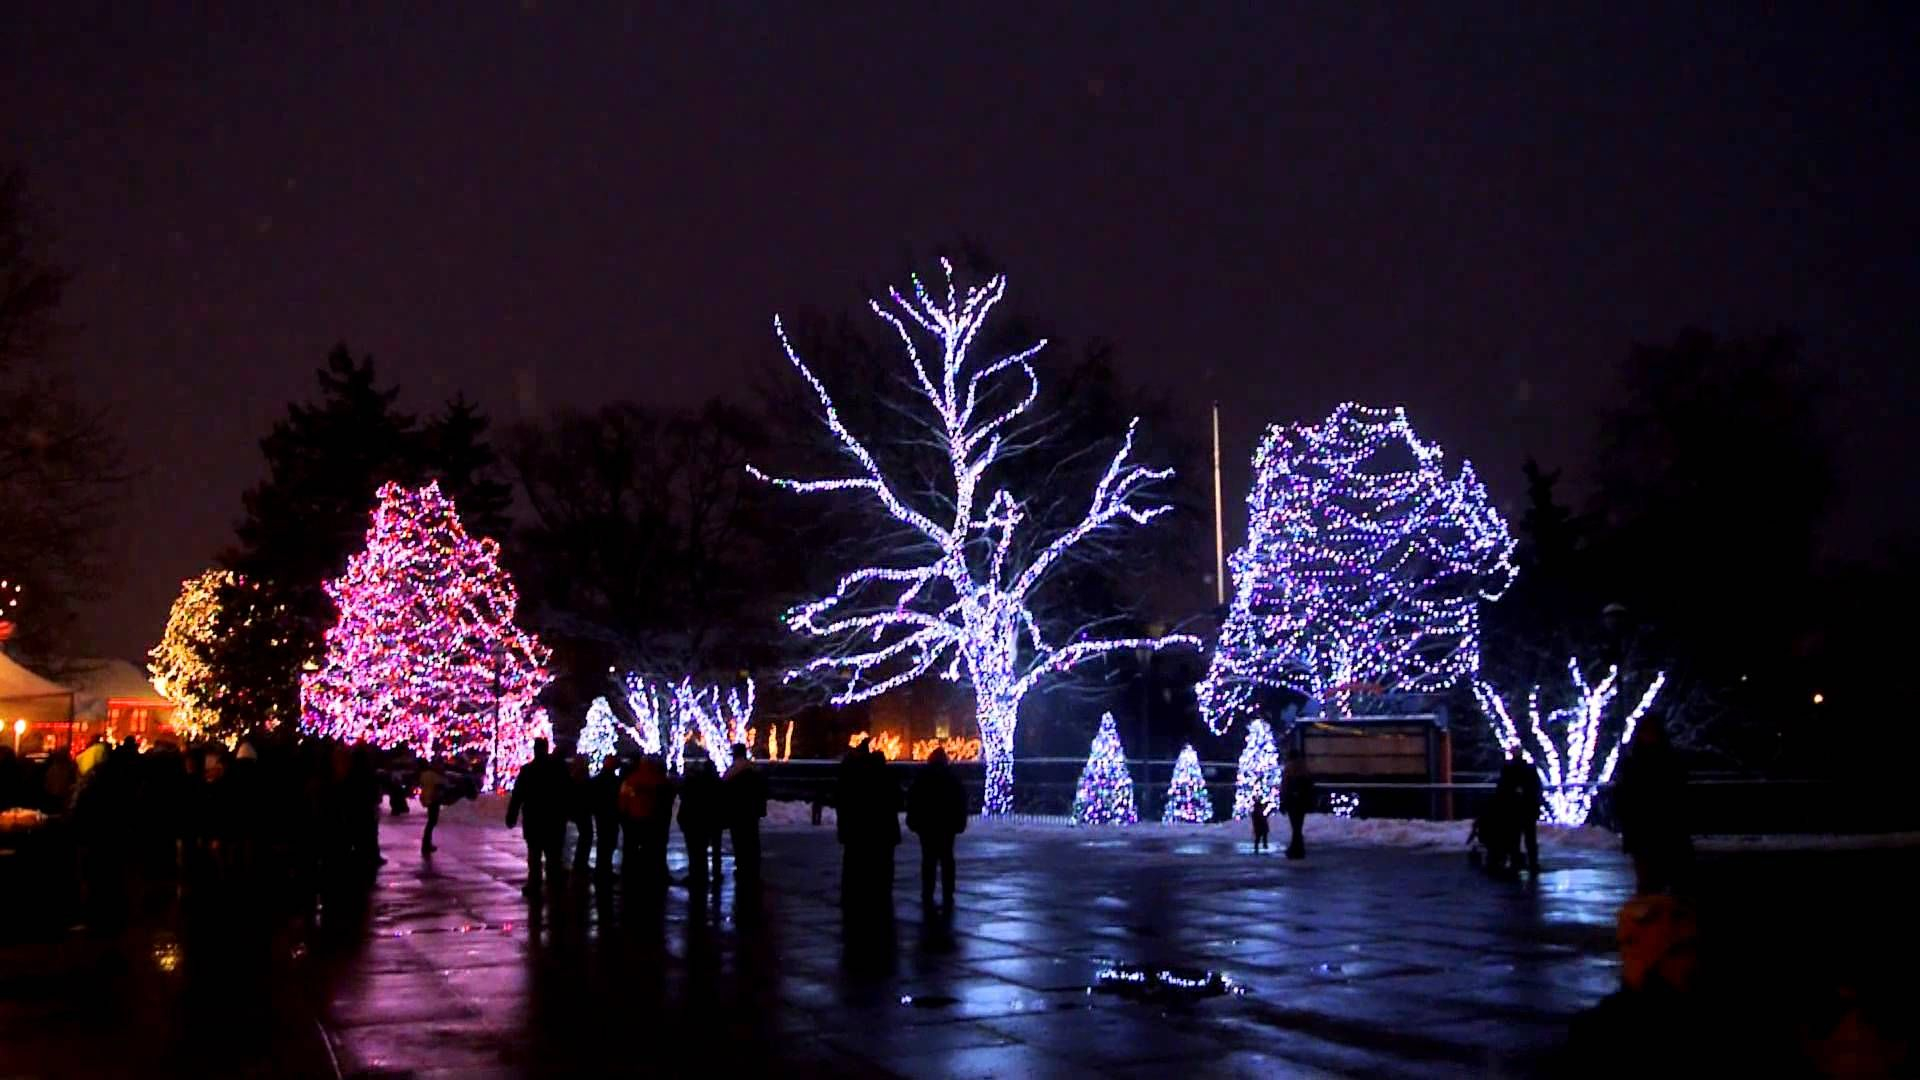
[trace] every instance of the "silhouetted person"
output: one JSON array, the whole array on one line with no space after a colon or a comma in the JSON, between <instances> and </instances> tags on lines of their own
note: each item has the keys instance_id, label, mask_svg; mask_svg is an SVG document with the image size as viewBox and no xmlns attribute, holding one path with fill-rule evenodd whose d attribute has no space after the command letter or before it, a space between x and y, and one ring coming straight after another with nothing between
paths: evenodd
<instances>
[{"instance_id":1,"label":"silhouetted person","mask_svg":"<svg viewBox=\"0 0 1920 1080\"><path fill-rule=\"evenodd\" d=\"M1269 818L1272 808L1264 794L1254 797L1249 814L1251 824L1254 852L1259 853L1268 850L1270 830Z\"/></svg>"},{"instance_id":2,"label":"silhouetted person","mask_svg":"<svg viewBox=\"0 0 1920 1080\"><path fill-rule=\"evenodd\" d=\"M73 795L78 779L77 768L66 748L62 747L51 752L48 757L42 779L43 808L47 813L66 813L71 807Z\"/></svg>"},{"instance_id":3,"label":"silhouetted person","mask_svg":"<svg viewBox=\"0 0 1920 1080\"><path fill-rule=\"evenodd\" d=\"M591 789L586 760L576 755L567 758L569 815L576 828L576 842L573 863L575 874L585 876L590 870L594 842L595 828Z\"/></svg>"},{"instance_id":4,"label":"silhouetted person","mask_svg":"<svg viewBox=\"0 0 1920 1080\"><path fill-rule=\"evenodd\" d=\"M635 762L621 782L619 793L619 805L625 842L625 866L628 886L634 886L644 879L664 881L666 871L665 830L660 824L664 816L670 816L672 795L664 763L657 755L646 755Z\"/></svg>"},{"instance_id":5,"label":"silhouetted person","mask_svg":"<svg viewBox=\"0 0 1920 1080\"><path fill-rule=\"evenodd\" d=\"M1285 854L1288 859L1299 859L1305 856L1303 829L1305 817L1317 802L1317 788L1303 754L1296 750L1290 754L1283 772L1280 788L1281 808L1288 818L1291 834Z\"/></svg>"},{"instance_id":6,"label":"silhouetted person","mask_svg":"<svg viewBox=\"0 0 1920 1080\"><path fill-rule=\"evenodd\" d=\"M870 740L863 740L859 745L848 750L838 767L834 800L836 812L836 837L842 848L842 869L841 892L843 906L857 906L867 895L866 883L871 874L871 852L863 831L863 816L865 812L864 769Z\"/></svg>"},{"instance_id":7,"label":"silhouetted person","mask_svg":"<svg viewBox=\"0 0 1920 1080\"><path fill-rule=\"evenodd\" d=\"M968 811L965 789L950 766L945 749L936 747L914 780L907 799L907 825L919 838L921 850L921 891L923 904L932 904L936 869L941 874L942 903L951 908L954 899L956 863L954 849L955 837L965 829Z\"/></svg>"},{"instance_id":8,"label":"silhouetted person","mask_svg":"<svg viewBox=\"0 0 1920 1080\"><path fill-rule=\"evenodd\" d=\"M618 758L611 753L603 758L600 770L589 782L589 797L595 821L597 852L595 876L604 881L613 878L613 856L618 846L621 828L619 802L621 778Z\"/></svg>"},{"instance_id":9,"label":"silhouetted person","mask_svg":"<svg viewBox=\"0 0 1920 1080\"><path fill-rule=\"evenodd\" d=\"M351 845L357 859L368 868L384 865L386 861L379 850L379 808L383 793L383 783L375 765L371 749L363 744L353 748L346 780L346 805L350 818Z\"/></svg>"},{"instance_id":10,"label":"silhouetted person","mask_svg":"<svg viewBox=\"0 0 1920 1080\"><path fill-rule=\"evenodd\" d=\"M760 871L760 823L766 812L767 787L764 775L751 763L746 745L737 743L732 746L732 763L722 780L723 798L727 824L731 837L737 877L749 881L757 879Z\"/></svg>"},{"instance_id":11,"label":"silhouetted person","mask_svg":"<svg viewBox=\"0 0 1920 1080\"><path fill-rule=\"evenodd\" d=\"M422 833L421 851L424 856L437 850L433 840L435 829L438 823L445 793L446 777L437 764L423 759L420 763L417 779L420 801L426 815L426 822Z\"/></svg>"},{"instance_id":12,"label":"silhouetted person","mask_svg":"<svg viewBox=\"0 0 1920 1080\"><path fill-rule=\"evenodd\" d=\"M1624 845L1634 864L1639 894L1670 891L1684 884L1681 879L1691 852L1691 839L1684 812L1685 773L1655 716L1643 718L1615 776L1612 800Z\"/></svg>"},{"instance_id":13,"label":"silhouetted person","mask_svg":"<svg viewBox=\"0 0 1920 1080\"><path fill-rule=\"evenodd\" d=\"M712 878L717 883L722 873L721 835L725 820L724 795L720 778L709 758L702 756L688 759L680 799L679 824L687 852L691 894L697 893L707 883L710 865ZM736 841L736 865L739 859Z\"/></svg>"},{"instance_id":14,"label":"silhouetted person","mask_svg":"<svg viewBox=\"0 0 1920 1080\"><path fill-rule=\"evenodd\" d=\"M562 870L561 858L568 810L567 777L564 764L549 753L548 740L536 737L533 746L534 756L519 772L509 803L506 824L511 829L524 813L523 838L527 846L528 880L522 892L529 896L537 896L541 886L543 861L549 876L559 876Z\"/></svg>"},{"instance_id":15,"label":"silhouetted person","mask_svg":"<svg viewBox=\"0 0 1920 1080\"><path fill-rule=\"evenodd\" d=\"M1496 798L1511 817L1509 826L1513 840L1512 860L1518 868L1521 848L1524 844L1526 870L1537 875L1540 869L1537 825L1543 800L1543 790L1536 770L1516 756L1504 761L1496 781Z\"/></svg>"}]
</instances>

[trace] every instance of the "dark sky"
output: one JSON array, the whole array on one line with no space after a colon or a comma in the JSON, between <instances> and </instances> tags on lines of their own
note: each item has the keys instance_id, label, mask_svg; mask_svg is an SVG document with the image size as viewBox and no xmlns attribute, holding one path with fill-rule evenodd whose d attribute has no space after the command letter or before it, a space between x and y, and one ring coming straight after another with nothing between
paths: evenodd
<instances>
[{"instance_id":1,"label":"dark sky","mask_svg":"<svg viewBox=\"0 0 1920 1080\"><path fill-rule=\"evenodd\" d=\"M261 471L256 441L338 339L373 354L419 410L463 389L504 419L617 396L676 403L736 390L749 361L771 349L770 314L851 306L857 287L958 236L975 237L1010 268L1015 300L1071 337L1112 338L1128 375L1168 386L1184 401L1226 400L1230 502L1262 423L1318 417L1343 398L1409 405L1421 430L1470 458L1511 498L1523 454L1577 462L1625 348L1695 323L1730 334L1796 326L1832 376L1846 494L1831 536L1843 554L1914 523L1920 492L1911 446L1920 181L1912 16L1728 4L1707 15L1666 4L1431 5L1412 13L1350 5L977 4L968 6L708 5L341 5L95 5L71 1L8 5L0 18L0 157L25 165L76 278L64 309L78 379L119 417L143 477L125 508L123 581L87 622L93 649L136 655L157 636L176 585L226 545L242 491Z\"/></svg>"}]
</instances>

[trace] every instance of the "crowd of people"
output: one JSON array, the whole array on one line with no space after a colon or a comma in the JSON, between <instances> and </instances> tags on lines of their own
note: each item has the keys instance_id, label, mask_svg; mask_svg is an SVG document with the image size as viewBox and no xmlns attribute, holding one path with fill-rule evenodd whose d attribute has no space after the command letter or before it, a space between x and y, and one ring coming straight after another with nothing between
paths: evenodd
<instances>
[{"instance_id":1,"label":"crowd of people","mask_svg":"<svg viewBox=\"0 0 1920 1080\"><path fill-rule=\"evenodd\" d=\"M623 765L618 757L608 754L590 776L589 762L554 754L546 739L535 739L533 759L520 770L508 802L506 825L521 828L527 851L528 873L523 892L530 897L540 897L545 885L567 874L566 827L573 824L576 838L570 865L576 877L605 884L615 879L614 852L622 852L621 864L629 885L668 883L667 848L678 804L678 823L688 854L690 889L697 892L721 880L723 839L731 839L737 881L752 884L760 873L760 829L768 798L766 780L743 745L732 746L724 775L704 751L690 753L677 781L660 755L645 755ZM431 853L430 833L423 832L423 852Z\"/></svg>"}]
</instances>

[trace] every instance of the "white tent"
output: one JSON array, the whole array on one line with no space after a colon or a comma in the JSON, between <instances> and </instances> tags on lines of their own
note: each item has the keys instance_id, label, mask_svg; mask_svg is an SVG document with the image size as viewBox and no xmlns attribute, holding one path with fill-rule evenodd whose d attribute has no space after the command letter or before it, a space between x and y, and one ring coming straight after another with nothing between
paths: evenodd
<instances>
[{"instance_id":1,"label":"white tent","mask_svg":"<svg viewBox=\"0 0 1920 1080\"><path fill-rule=\"evenodd\" d=\"M74 692L27 669L0 650L0 727L11 740L16 720L27 720L26 731L18 741L22 752L37 751L71 738L73 729Z\"/></svg>"}]
</instances>

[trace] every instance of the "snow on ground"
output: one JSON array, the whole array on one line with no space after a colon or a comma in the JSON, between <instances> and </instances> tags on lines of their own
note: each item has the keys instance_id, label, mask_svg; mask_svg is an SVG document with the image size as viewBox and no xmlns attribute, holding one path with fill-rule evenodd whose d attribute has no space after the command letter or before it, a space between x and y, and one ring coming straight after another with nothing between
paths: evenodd
<instances>
[{"instance_id":1,"label":"snow on ground","mask_svg":"<svg viewBox=\"0 0 1920 1080\"><path fill-rule=\"evenodd\" d=\"M1310 814L1304 828L1310 844L1338 847L1386 847L1416 850L1464 850L1471 823L1378 818L1346 818ZM1718 853L1890 849L1920 847L1920 832L1857 835L1801 834L1703 836L1695 840L1696 849ZM1016 815L1001 820L974 819L969 832L1042 835L1139 833L1152 836L1189 835L1244 838L1251 830L1245 821L1216 822L1207 825L1144 823L1128 827L1111 826L1075 827L1063 816ZM1575 828L1541 825L1538 832L1542 847L1618 850L1621 842L1615 833L1593 826ZM502 795L483 795L442 809L442 823L499 826L504 823L507 799ZM813 829L811 805L803 801L769 801L765 827L784 829ZM1283 817L1272 818L1274 842L1284 846L1287 826ZM820 829L832 829L837 822L834 809L823 808Z\"/></svg>"}]
</instances>

